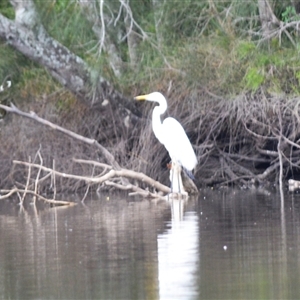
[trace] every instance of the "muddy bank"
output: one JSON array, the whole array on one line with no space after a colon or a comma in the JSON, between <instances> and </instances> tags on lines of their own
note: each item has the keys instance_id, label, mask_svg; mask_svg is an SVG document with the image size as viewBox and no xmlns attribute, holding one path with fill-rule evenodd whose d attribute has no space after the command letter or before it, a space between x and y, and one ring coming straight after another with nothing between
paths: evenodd
<instances>
[{"instance_id":1,"label":"muddy bank","mask_svg":"<svg viewBox=\"0 0 300 300\"><path fill-rule=\"evenodd\" d=\"M242 95L231 100L224 100L206 96L205 101L203 95L185 96L169 95L169 114L180 121L185 129L195 149L199 162L195 171L196 185L200 187L206 185L236 185L240 186L278 184L280 179L298 178L300 159L300 148L298 144L300 136L299 98L271 97L261 93L254 95ZM154 136L151 127L152 104L141 105L136 103L136 108L141 111L142 117L131 116L126 118L116 114L109 105L90 108L78 105L68 113L59 111L54 103L32 103L21 108L25 111L34 110L39 116L84 136L95 139L108 149L122 167L144 173L168 186L168 171L165 165L170 161L167 152ZM37 156L38 150L45 166L68 173L92 176L96 173L91 166L74 163L72 157L105 162L104 158L99 150L50 129L31 120L15 115L6 114L0 124L0 187L10 187L17 182L21 185L26 182L26 170L12 165L14 159L38 163L41 158ZM69 179L61 179L60 186L65 191L78 191L85 186Z\"/></svg>"}]
</instances>

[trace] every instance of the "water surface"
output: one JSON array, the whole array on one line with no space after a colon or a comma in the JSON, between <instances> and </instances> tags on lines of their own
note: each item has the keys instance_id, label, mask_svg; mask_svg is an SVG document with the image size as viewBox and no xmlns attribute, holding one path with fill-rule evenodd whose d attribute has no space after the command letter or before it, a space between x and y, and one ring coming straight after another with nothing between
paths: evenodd
<instances>
[{"instance_id":1,"label":"water surface","mask_svg":"<svg viewBox=\"0 0 300 300\"><path fill-rule=\"evenodd\" d=\"M299 194L285 194L284 203L276 193L263 190L247 191L228 190L224 191L203 190L198 198L191 198L187 201L154 201L118 195L94 196L73 207L59 208L37 207L28 203L23 207L10 200L0 201L0 299L298 299L300 294L300 221Z\"/></svg>"}]
</instances>

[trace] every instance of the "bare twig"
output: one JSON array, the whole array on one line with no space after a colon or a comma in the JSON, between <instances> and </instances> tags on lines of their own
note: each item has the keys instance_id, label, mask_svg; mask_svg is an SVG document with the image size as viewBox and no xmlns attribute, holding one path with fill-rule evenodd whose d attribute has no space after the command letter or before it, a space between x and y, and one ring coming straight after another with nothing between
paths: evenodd
<instances>
[{"instance_id":1,"label":"bare twig","mask_svg":"<svg viewBox=\"0 0 300 300\"><path fill-rule=\"evenodd\" d=\"M79 181L83 181L89 184L99 184L103 183L108 180L115 177L123 177L132 179L136 179L163 192L168 193L170 192L170 188L164 185L157 181L156 181L142 173L129 170L125 169L117 170L112 169L104 175L100 177L92 177L76 175L64 173L36 164L20 161L14 160L13 163L22 165L29 166L43 170L64 178L68 178L73 179Z\"/></svg>"},{"instance_id":2,"label":"bare twig","mask_svg":"<svg viewBox=\"0 0 300 300\"><path fill-rule=\"evenodd\" d=\"M59 131L71 137L81 141L87 144L96 146L101 152L109 163L116 169L121 169L120 165L117 162L111 153L104 147L94 139L87 138L80 135L67 129L55 124L40 117L33 112L27 113L20 110L14 105L11 102L11 106L8 106L0 104L0 108L6 111L7 112L14 113L19 115L33 120L50 127L55 130Z\"/></svg>"},{"instance_id":3,"label":"bare twig","mask_svg":"<svg viewBox=\"0 0 300 300\"><path fill-rule=\"evenodd\" d=\"M51 173L51 183L53 191L53 198L55 198L56 194L56 180L55 173ZM55 159L53 159L53 164L52 162L53 167L52 167L54 171L55 169Z\"/></svg>"},{"instance_id":4,"label":"bare twig","mask_svg":"<svg viewBox=\"0 0 300 300\"><path fill-rule=\"evenodd\" d=\"M281 197L283 198L283 163L281 149L281 138L279 138L278 143L278 148L277 146L278 151L279 165L279 179L278 177L279 183L279 188Z\"/></svg>"},{"instance_id":5,"label":"bare twig","mask_svg":"<svg viewBox=\"0 0 300 300\"><path fill-rule=\"evenodd\" d=\"M38 194L38 188L39 180L41 171L41 167L40 169L39 167L38 172L36 176L34 189L34 193L37 194ZM40 161L40 166L44 165L43 164L43 160L42 157L40 153L41 145L37 153L38 156ZM36 202L36 198L34 195L33 200L34 204Z\"/></svg>"},{"instance_id":6,"label":"bare twig","mask_svg":"<svg viewBox=\"0 0 300 300\"><path fill-rule=\"evenodd\" d=\"M47 203L55 205L72 205L70 206L76 205L76 203L68 201L56 200L52 199L48 199L34 192L35 191L19 189L15 187L16 188L14 188L10 190L0 190L1 193L8 193L0 197L0 200L6 199L11 196L15 193L24 193L31 194L36 197L42 200Z\"/></svg>"},{"instance_id":7,"label":"bare twig","mask_svg":"<svg viewBox=\"0 0 300 300\"><path fill-rule=\"evenodd\" d=\"M88 164L92 165L97 166L104 169L110 169L114 168L110 165L103 163L92 160L88 160L82 159L73 158L73 161L76 162L84 164Z\"/></svg>"},{"instance_id":8,"label":"bare twig","mask_svg":"<svg viewBox=\"0 0 300 300\"><path fill-rule=\"evenodd\" d=\"M31 166L28 167L28 172L27 179L25 187L25 192L23 194L22 198L20 200L20 204L22 205L24 201L27 191L29 187L31 174ZM29 162L31 162L31 157L29 157Z\"/></svg>"},{"instance_id":9,"label":"bare twig","mask_svg":"<svg viewBox=\"0 0 300 300\"><path fill-rule=\"evenodd\" d=\"M106 181L105 184L109 186L113 186L119 189L129 191L131 190L135 192L129 193L129 196L140 195L144 197L159 198L165 198L159 193L151 193L150 191L142 189L137 186L130 184L125 186L111 181Z\"/></svg>"}]
</instances>

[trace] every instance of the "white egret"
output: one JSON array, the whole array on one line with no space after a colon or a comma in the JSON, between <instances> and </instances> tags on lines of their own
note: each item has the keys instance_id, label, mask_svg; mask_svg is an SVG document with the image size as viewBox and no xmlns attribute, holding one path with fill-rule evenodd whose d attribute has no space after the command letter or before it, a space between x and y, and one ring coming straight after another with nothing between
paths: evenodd
<instances>
[{"instance_id":1,"label":"white egret","mask_svg":"<svg viewBox=\"0 0 300 300\"><path fill-rule=\"evenodd\" d=\"M154 108L152 115L152 128L154 133L157 138L166 148L170 156L172 162L172 166L170 174L171 186L172 192L186 194L186 193L182 184L181 173L181 167L183 167L190 172L194 169L197 163L197 158L190 142L181 124L175 119L171 117L166 118L162 123L161 119L161 115L167 111L167 102L164 96L158 92L154 92L152 93L135 97L136 100L143 100L157 102L159 105ZM174 172L177 176L177 180L173 180Z\"/></svg>"}]
</instances>

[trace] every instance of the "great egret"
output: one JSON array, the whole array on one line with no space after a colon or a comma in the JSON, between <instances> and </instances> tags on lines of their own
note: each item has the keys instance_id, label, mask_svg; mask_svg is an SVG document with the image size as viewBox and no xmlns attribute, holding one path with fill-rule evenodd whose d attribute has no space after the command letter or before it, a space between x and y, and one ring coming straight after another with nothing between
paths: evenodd
<instances>
[{"instance_id":1,"label":"great egret","mask_svg":"<svg viewBox=\"0 0 300 300\"><path fill-rule=\"evenodd\" d=\"M160 142L164 145L168 152L172 161L172 166L170 176L172 192L179 193L185 193L182 183L181 174L181 166L190 172L194 169L197 163L197 158L190 142L181 124L175 119L171 117L166 118L162 123L161 120L161 116L167 109L167 102L164 96L158 92L154 92L152 93L135 97L136 100L143 100L155 102L160 104L153 109L152 118L152 128L155 135ZM176 173L177 181L173 179L174 173Z\"/></svg>"}]
</instances>

